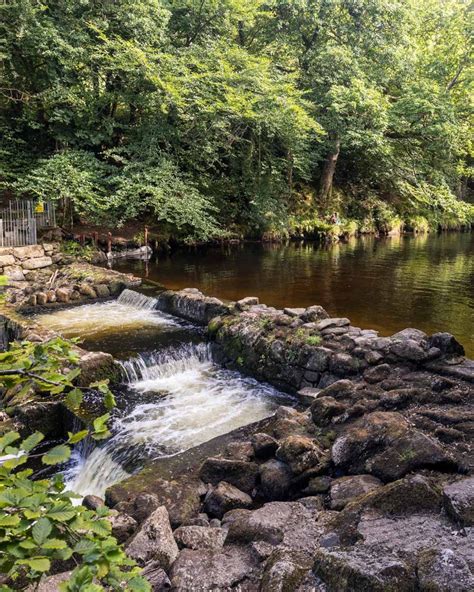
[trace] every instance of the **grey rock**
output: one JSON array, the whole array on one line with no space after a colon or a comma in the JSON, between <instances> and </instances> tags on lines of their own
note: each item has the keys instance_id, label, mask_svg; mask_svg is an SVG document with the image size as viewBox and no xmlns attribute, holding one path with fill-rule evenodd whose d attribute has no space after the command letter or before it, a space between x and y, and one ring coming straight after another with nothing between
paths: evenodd
<instances>
[{"instance_id":1,"label":"grey rock","mask_svg":"<svg viewBox=\"0 0 474 592\"><path fill-rule=\"evenodd\" d=\"M153 592L163 592L171 588L171 583L166 573L160 566L160 562L154 561L149 561L144 567L141 574L150 584Z\"/></svg>"},{"instance_id":2,"label":"grey rock","mask_svg":"<svg viewBox=\"0 0 474 592\"><path fill-rule=\"evenodd\" d=\"M207 458L204 462L200 470L200 477L202 481L215 485L224 480L242 491L249 493L254 489L259 471L257 463L217 458Z\"/></svg>"},{"instance_id":3,"label":"grey rock","mask_svg":"<svg viewBox=\"0 0 474 592\"><path fill-rule=\"evenodd\" d=\"M474 576L472 572L464 558L449 548L442 548L440 549L431 549L423 552L418 559L417 568L419 587L420 592L472 592L474 589Z\"/></svg>"},{"instance_id":4,"label":"grey rock","mask_svg":"<svg viewBox=\"0 0 474 592\"><path fill-rule=\"evenodd\" d=\"M315 467L321 460L323 452L314 440L304 436L293 435L287 437L280 445L276 453L276 457L287 464L295 475L303 472L310 468Z\"/></svg>"},{"instance_id":5,"label":"grey rock","mask_svg":"<svg viewBox=\"0 0 474 592\"><path fill-rule=\"evenodd\" d=\"M290 308L286 307L288 308L284 308L283 313L291 317L298 317L302 315L305 311L307 309L303 308Z\"/></svg>"},{"instance_id":6,"label":"grey rock","mask_svg":"<svg viewBox=\"0 0 474 592\"><path fill-rule=\"evenodd\" d=\"M268 461L260 466L260 489L262 494L266 500L271 501L286 500L288 496L291 484L292 473L288 465L276 459L273 459Z\"/></svg>"},{"instance_id":7,"label":"grey rock","mask_svg":"<svg viewBox=\"0 0 474 592\"><path fill-rule=\"evenodd\" d=\"M123 543L130 538L137 528L138 524L136 520L129 515L124 513L115 512L112 510L111 515L107 518L111 524L112 528L112 535L116 538L119 543Z\"/></svg>"},{"instance_id":8,"label":"grey rock","mask_svg":"<svg viewBox=\"0 0 474 592\"><path fill-rule=\"evenodd\" d=\"M240 310L244 310L248 307L256 305L260 304L259 303L259 298L257 297L253 297L249 296L242 299L236 302L236 307Z\"/></svg>"},{"instance_id":9,"label":"grey rock","mask_svg":"<svg viewBox=\"0 0 474 592\"><path fill-rule=\"evenodd\" d=\"M82 503L82 505L88 509L93 510L95 510L105 505L105 503L103 499L97 496L93 495L87 495L83 498Z\"/></svg>"},{"instance_id":10,"label":"grey rock","mask_svg":"<svg viewBox=\"0 0 474 592\"><path fill-rule=\"evenodd\" d=\"M382 486L382 482L378 479L370 475L357 475L351 476L341 477L332 481L330 491L330 508L334 510L341 510L350 502L356 498Z\"/></svg>"},{"instance_id":11,"label":"grey rock","mask_svg":"<svg viewBox=\"0 0 474 592\"><path fill-rule=\"evenodd\" d=\"M176 559L179 551L172 532L169 520L168 512L164 506L160 506L147 518L133 537L126 547L126 552L131 558L136 560L139 565L145 565L148 561L153 560L159 562L162 568L167 570Z\"/></svg>"},{"instance_id":12,"label":"grey rock","mask_svg":"<svg viewBox=\"0 0 474 592\"><path fill-rule=\"evenodd\" d=\"M334 353L330 349L323 347L315 347L311 349L311 354L308 360L305 365L305 369L316 372L323 372L327 369L330 357Z\"/></svg>"},{"instance_id":13,"label":"grey rock","mask_svg":"<svg viewBox=\"0 0 474 592\"><path fill-rule=\"evenodd\" d=\"M319 322L317 326L318 330L322 331L329 328L344 327L348 327L350 324L350 320L346 318L328 318Z\"/></svg>"},{"instance_id":14,"label":"grey rock","mask_svg":"<svg viewBox=\"0 0 474 592\"><path fill-rule=\"evenodd\" d=\"M208 492L204 501L204 509L209 515L220 518L227 512L233 509L240 508L250 508L252 505L252 498L246 493L229 483L222 481L213 489Z\"/></svg>"},{"instance_id":15,"label":"grey rock","mask_svg":"<svg viewBox=\"0 0 474 592\"><path fill-rule=\"evenodd\" d=\"M30 246L17 247L13 248L13 254L15 258L22 260L34 258L39 258L44 256L44 248L40 245L28 245Z\"/></svg>"},{"instance_id":16,"label":"grey rock","mask_svg":"<svg viewBox=\"0 0 474 592\"><path fill-rule=\"evenodd\" d=\"M426 350L416 341L412 339L405 339L407 340L394 341L390 347L390 352L400 358L408 360L414 362L420 362L424 361L429 357Z\"/></svg>"},{"instance_id":17,"label":"grey rock","mask_svg":"<svg viewBox=\"0 0 474 592\"><path fill-rule=\"evenodd\" d=\"M172 589L177 592L199 592L240 590L257 590L255 573L258 563L257 559L250 549L230 545L218 550L197 550L185 549L180 553L178 558L173 565L170 574ZM253 588L247 587L252 581L255 583Z\"/></svg>"},{"instance_id":18,"label":"grey rock","mask_svg":"<svg viewBox=\"0 0 474 592\"><path fill-rule=\"evenodd\" d=\"M104 284L99 284L93 287L96 293L99 298L105 298L110 296L110 292L108 286Z\"/></svg>"},{"instance_id":19,"label":"grey rock","mask_svg":"<svg viewBox=\"0 0 474 592\"><path fill-rule=\"evenodd\" d=\"M301 315L301 319L306 323L311 322L315 322L323 320L328 319L329 315L324 308L318 305L314 305L307 308Z\"/></svg>"},{"instance_id":20,"label":"grey rock","mask_svg":"<svg viewBox=\"0 0 474 592\"><path fill-rule=\"evenodd\" d=\"M251 441L254 451L256 457L260 459L267 459L273 457L278 447L278 443L276 439L269 435L265 433L256 433L251 437Z\"/></svg>"},{"instance_id":21,"label":"grey rock","mask_svg":"<svg viewBox=\"0 0 474 592\"><path fill-rule=\"evenodd\" d=\"M44 268L49 266L53 264L51 257L47 256L43 256L45 257L40 257L36 258L28 259L22 262L23 269L28 270L32 270Z\"/></svg>"},{"instance_id":22,"label":"grey rock","mask_svg":"<svg viewBox=\"0 0 474 592\"><path fill-rule=\"evenodd\" d=\"M387 379L392 371L390 366L387 364L382 364L366 369L363 375L367 383L374 384L380 382Z\"/></svg>"},{"instance_id":23,"label":"grey rock","mask_svg":"<svg viewBox=\"0 0 474 592\"><path fill-rule=\"evenodd\" d=\"M445 487L443 491L443 495L444 505L449 515L455 520L466 526L474 526L474 477L469 477L455 482Z\"/></svg>"},{"instance_id":24,"label":"grey rock","mask_svg":"<svg viewBox=\"0 0 474 592\"><path fill-rule=\"evenodd\" d=\"M428 341L430 347L435 347L440 350L442 354L447 355L455 355L464 356L465 352L463 347L450 333L442 332L433 334Z\"/></svg>"},{"instance_id":25,"label":"grey rock","mask_svg":"<svg viewBox=\"0 0 474 592\"><path fill-rule=\"evenodd\" d=\"M225 539L227 535L227 530L219 527L187 526L182 526L174 531L174 537L180 549L184 548L197 549L217 549L223 547Z\"/></svg>"}]
</instances>

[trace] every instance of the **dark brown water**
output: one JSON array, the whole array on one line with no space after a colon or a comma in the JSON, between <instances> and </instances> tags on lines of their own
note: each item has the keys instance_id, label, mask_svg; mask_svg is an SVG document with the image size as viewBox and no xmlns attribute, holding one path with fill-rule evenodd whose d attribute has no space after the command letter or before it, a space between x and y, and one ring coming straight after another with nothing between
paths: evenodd
<instances>
[{"instance_id":1,"label":"dark brown water","mask_svg":"<svg viewBox=\"0 0 474 592\"><path fill-rule=\"evenodd\" d=\"M285 245L263 244L251 244L183 250L147 263L136 261L119 262L114 265L115 269L131 272L158 282L171 289L197 287L207 294L234 301L247 295L258 296L261 302L277 307L319 304L325 307L332 316L348 316L356 326L378 329L382 335L388 335L409 326L418 328L427 332L446 331L452 332L465 347L469 356L474 358L474 233L448 233L439 235L377 239L370 237L357 239L345 244L322 246L310 243L292 243Z\"/></svg>"}]
</instances>

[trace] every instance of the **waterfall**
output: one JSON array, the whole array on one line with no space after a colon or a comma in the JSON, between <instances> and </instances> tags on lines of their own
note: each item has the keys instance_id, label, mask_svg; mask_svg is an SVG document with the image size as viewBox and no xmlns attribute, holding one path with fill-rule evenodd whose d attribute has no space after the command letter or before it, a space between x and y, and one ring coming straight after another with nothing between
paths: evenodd
<instances>
[{"instance_id":1,"label":"waterfall","mask_svg":"<svg viewBox=\"0 0 474 592\"><path fill-rule=\"evenodd\" d=\"M135 308L147 310L152 310L156 308L158 302L156 298L149 297L145 295L129 289L124 289L117 299L118 303Z\"/></svg>"},{"instance_id":2,"label":"waterfall","mask_svg":"<svg viewBox=\"0 0 474 592\"><path fill-rule=\"evenodd\" d=\"M66 475L67 487L82 495L92 493L103 497L107 487L123 479L142 465L145 460L172 455L192 447L237 428L271 415L276 406L288 399L271 387L241 375L237 372L224 369L215 364L208 345L201 343L172 347L157 353L144 354L121 363L125 382L133 398L138 398L138 402L133 408L114 420L112 428L113 436L99 447L87 451L87 446L74 452L75 465L71 466Z\"/></svg>"}]
</instances>

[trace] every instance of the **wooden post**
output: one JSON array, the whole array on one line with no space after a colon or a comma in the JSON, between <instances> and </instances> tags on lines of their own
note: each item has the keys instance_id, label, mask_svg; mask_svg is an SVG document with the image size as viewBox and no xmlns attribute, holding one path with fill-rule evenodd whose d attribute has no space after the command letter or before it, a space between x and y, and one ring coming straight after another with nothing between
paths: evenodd
<instances>
[{"instance_id":1,"label":"wooden post","mask_svg":"<svg viewBox=\"0 0 474 592\"><path fill-rule=\"evenodd\" d=\"M107 237L107 252L110 254L112 251L112 233L110 232L108 232Z\"/></svg>"},{"instance_id":2,"label":"wooden post","mask_svg":"<svg viewBox=\"0 0 474 592\"><path fill-rule=\"evenodd\" d=\"M93 234L93 239L95 247L99 246L98 245L99 234L96 230Z\"/></svg>"},{"instance_id":3,"label":"wooden post","mask_svg":"<svg viewBox=\"0 0 474 592\"><path fill-rule=\"evenodd\" d=\"M80 234L80 243L83 247L85 243L85 236L84 234Z\"/></svg>"},{"instance_id":4,"label":"wooden post","mask_svg":"<svg viewBox=\"0 0 474 592\"><path fill-rule=\"evenodd\" d=\"M147 246L148 242L148 227L149 226L145 225L144 230L144 246Z\"/></svg>"}]
</instances>

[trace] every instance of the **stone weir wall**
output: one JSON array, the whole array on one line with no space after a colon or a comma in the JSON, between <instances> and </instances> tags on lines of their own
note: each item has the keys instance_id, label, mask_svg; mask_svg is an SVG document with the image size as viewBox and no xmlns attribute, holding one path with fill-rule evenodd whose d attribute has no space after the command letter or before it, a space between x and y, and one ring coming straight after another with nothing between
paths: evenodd
<instances>
[{"instance_id":1,"label":"stone weir wall","mask_svg":"<svg viewBox=\"0 0 474 592\"><path fill-rule=\"evenodd\" d=\"M417 329L405 329L389 337L380 337L377 331L352 326L348 318L333 318L319 305L306 308L287 308L280 310L259 303L258 298L248 297L234 303L225 303L218 299L206 296L196 289L187 289L177 292L165 291L158 298L158 309L207 326L210 339L219 345L217 353L223 363L234 365L241 370L287 391L296 392L305 389L306 397L310 396L311 389L321 389L342 378L373 377L387 373L387 365L392 368L403 367L411 370L422 369L426 371L474 382L474 362L465 358L464 349L450 333L436 333L430 336Z\"/></svg>"}]
</instances>

